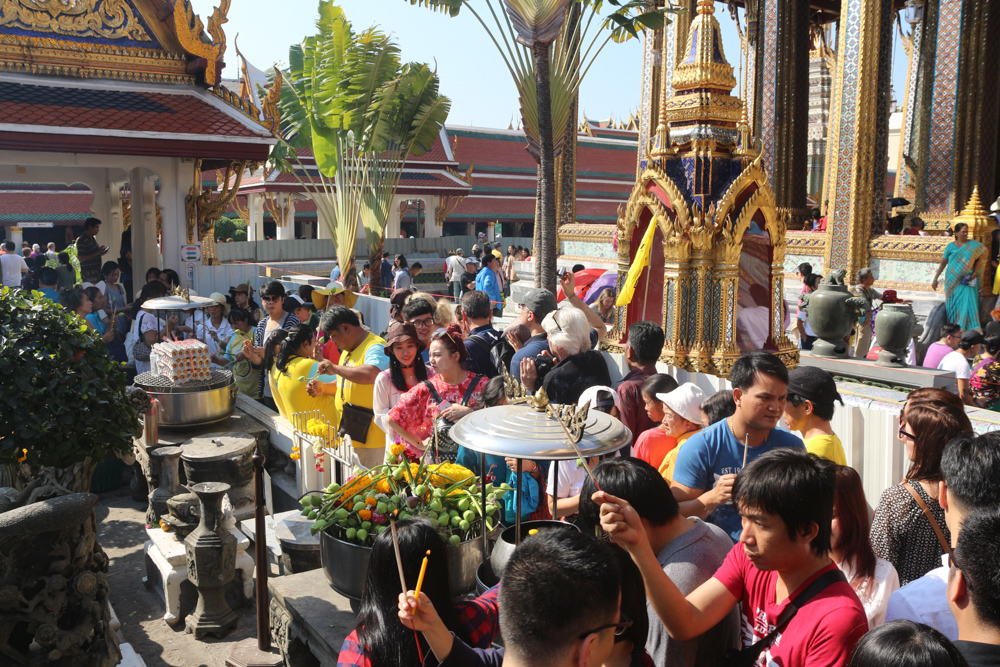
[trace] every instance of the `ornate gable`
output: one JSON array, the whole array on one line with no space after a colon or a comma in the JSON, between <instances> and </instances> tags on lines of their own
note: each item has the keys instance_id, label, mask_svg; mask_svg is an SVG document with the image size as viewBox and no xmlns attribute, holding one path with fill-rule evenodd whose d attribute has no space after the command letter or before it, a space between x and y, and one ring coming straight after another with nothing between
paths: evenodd
<instances>
[{"instance_id":1,"label":"ornate gable","mask_svg":"<svg viewBox=\"0 0 1000 667\"><path fill-rule=\"evenodd\" d=\"M208 21L210 36L204 34L202 22L194 13L188 0L6 0L0 0L0 69L22 73L90 78L101 78L190 85L199 82L211 87L218 84L226 42L221 26L225 22L230 0L220 0L220 6Z\"/></svg>"}]
</instances>

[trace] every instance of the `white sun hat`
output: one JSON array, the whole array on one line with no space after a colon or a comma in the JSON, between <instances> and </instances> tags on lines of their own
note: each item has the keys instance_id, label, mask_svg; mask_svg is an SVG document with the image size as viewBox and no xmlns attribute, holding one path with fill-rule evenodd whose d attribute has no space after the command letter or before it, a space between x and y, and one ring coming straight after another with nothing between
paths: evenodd
<instances>
[{"instance_id":1,"label":"white sun hat","mask_svg":"<svg viewBox=\"0 0 1000 667\"><path fill-rule=\"evenodd\" d=\"M657 393L655 397L677 414L687 420L697 424L701 422L701 406L705 399L705 394L698 386L692 383L685 383L668 393Z\"/></svg>"}]
</instances>

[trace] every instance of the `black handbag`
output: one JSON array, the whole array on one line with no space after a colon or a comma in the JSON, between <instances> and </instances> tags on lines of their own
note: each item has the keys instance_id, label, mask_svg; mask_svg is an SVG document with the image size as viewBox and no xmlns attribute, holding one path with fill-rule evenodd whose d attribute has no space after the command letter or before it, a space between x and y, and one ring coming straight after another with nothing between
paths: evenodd
<instances>
[{"instance_id":1,"label":"black handbag","mask_svg":"<svg viewBox=\"0 0 1000 667\"><path fill-rule=\"evenodd\" d=\"M133 346L133 353L135 360L143 362L149 362L151 349L149 345L145 341L144 335L141 328L143 313L140 313L136 326L137 332L137 336Z\"/></svg>"},{"instance_id":2,"label":"black handbag","mask_svg":"<svg viewBox=\"0 0 1000 667\"><path fill-rule=\"evenodd\" d=\"M435 454L439 462L455 462L459 446L450 436L450 431L454 423L439 414L434 421L434 436L436 444ZM477 374L473 378L464 395L460 405L467 406L480 380L484 376ZM435 402L439 405L444 401L429 380L423 381Z\"/></svg>"},{"instance_id":3,"label":"black handbag","mask_svg":"<svg viewBox=\"0 0 1000 667\"><path fill-rule=\"evenodd\" d=\"M752 645L742 649L730 649L719 663L719 667L754 667L761 653L770 647L779 632L783 630L801 607L829 586L838 581L847 582L846 577L840 569L834 569L820 576L816 579L798 595L792 599L779 616L775 628L764 637Z\"/></svg>"},{"instance_id":4,"label":"black handbag","mask_svg":"<svg viewBox=\"0 0 1000 667\"><path fill-rule=\"evenodd\" d=\"M345 380L341 378L340 388L342 405L340 425L338 429L338 435L342 437L349 435L353 443L366 443L368 433L374 418L374 413L372 409L347 403L344 397Z\"/></svg>"}]
</instances>

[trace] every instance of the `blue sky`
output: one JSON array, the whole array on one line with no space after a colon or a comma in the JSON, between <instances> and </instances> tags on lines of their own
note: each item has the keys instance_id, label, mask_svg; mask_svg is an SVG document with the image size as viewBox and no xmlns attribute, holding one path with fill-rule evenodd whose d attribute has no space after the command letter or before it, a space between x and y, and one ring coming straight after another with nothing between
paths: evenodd
<instances>
[{"instance_id":1,"label":"blue sky","mask_svg":"<svg viewBox=\"0 0 1000 667\"><path fill-rule=\"evenodd\" d=\"M341 5L357 31L375 24L396 37L405 60L436 63L443 93L453 100L448 124L487 127L505 127L519 115L516 90L497 50L471 12L463 11L455 18L420 7L412 7L407 0L340 0ZM237 35L240 49L253 65L261 69L287 62L288 46L314 32L318 3L313 0L235 0L229 12L229 21L224 28L228 37L226 77L236 78L238 63L233 43ZM581 111L592 119L623 118L639 108L641 64L641 40L632 40L622 44L608 43L581 86ZM738 66L739 41L737 31L722 3L715 12L722 28L726 57L734 67ZM901 104L906 63L902 50L897 48L894 66L895 93ZM218 0L192 0L195 8L205 21Z\"/></svg>"}]
</instances>

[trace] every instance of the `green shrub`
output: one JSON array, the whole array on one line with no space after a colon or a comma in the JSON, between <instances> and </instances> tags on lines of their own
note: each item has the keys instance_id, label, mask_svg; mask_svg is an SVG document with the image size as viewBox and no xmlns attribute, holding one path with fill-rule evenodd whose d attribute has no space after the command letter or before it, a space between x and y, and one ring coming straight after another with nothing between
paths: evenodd
<instances>
[{"instance_id":1,"label":"green shrub","mask_svg":"<svg viewBox=\"0 0 1000 667\"><path fill-rule=\"evenodd\" d=\"M0 291L0 464L16 462L24 457L29 465L65 468L90 458L97 462L109 454L127 454L132 448L132 435L138 427L138 414L126 396L127 377L121 365L111 359L103 342L78 316L45 298L37 291L30 294L4 287Z\"/></svg>"}]
</instances>

